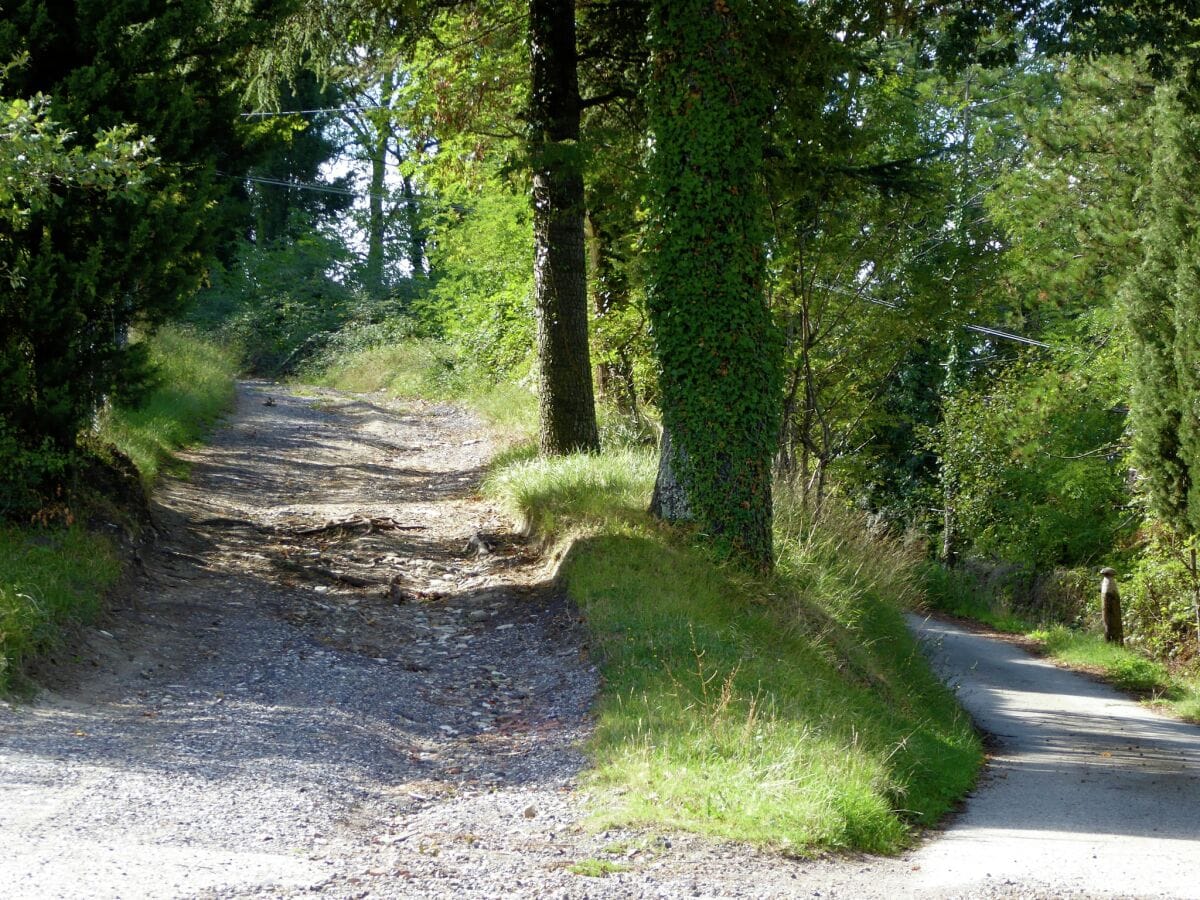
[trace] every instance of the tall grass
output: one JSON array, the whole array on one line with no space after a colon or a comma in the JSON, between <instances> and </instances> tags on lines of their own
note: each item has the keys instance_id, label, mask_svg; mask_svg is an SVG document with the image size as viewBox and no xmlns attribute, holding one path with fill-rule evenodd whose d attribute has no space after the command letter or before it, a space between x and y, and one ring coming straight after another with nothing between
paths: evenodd
<instances>
[{"instance_id":1,"label":"tall grass","mask_svg":"<svg viewBox=\"0 0 1200 900\"><path fill-rule=\"evenodd\" d=\"M233 403L237 355L185 329L168 327L159 331L150 341L150 355L158 374L157 385L142 405L131 408L112 406L99 419L97 434L100 442L114 446L133 461L145 485L149 487L164 467L171 463L174 451L197 441Z\"/></svg>"},{"instance_id":2,"label":"tall grass","mask_svg":"<svg viewBox=\"0 0 1200 900\"><path fill-rule=\"evenodd\" d=\"M913 560L898 545L865 537L861 521L832 511L817 522L784 495L777 516L778 571L766 579L717 562L699 535L662 526L644 515L654 476L654 455L646 451L625 450L589 456L513 461L497 467L484 486L545 540L576 536L560 570L564 585L585 613L599 647L604 676L592 749L597 824L638 824L683 829L756 843L803 855L834 847L892 852L907 844L914 824L932 822L969 788L981 759L977 739L950 695L932 675L904 626L898 603L914 596L919 582Z\"/></svg>"}]
</instances>

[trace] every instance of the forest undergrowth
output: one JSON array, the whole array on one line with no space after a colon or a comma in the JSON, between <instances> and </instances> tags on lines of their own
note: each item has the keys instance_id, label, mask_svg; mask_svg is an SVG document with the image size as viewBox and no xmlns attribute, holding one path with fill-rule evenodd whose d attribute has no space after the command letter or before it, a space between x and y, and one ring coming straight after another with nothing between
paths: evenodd
<instances>
[{"instance_id":1,"label":"forest undergrowth","mask_svg":"<svg viewBox=\"0 0 1200 900\"><path fill-rule=\"evenodd\" d=\"M892 853L909 844L917 826L935 822L972 786L982 758L980 743L949 691L936 680L903 622L902 609L918 600L918 560L901 544L870 535L856 516L832 509L816 519L786 490L779 492L776 514L777 570L765 577L719 561L702 533L664 526L645 513L656 470L656 452L609 413L605 449L599 454L538 458L532 446L534 401L529 391L512 384L481 392L469 377L455 384L436 346L420 345L357 353L326 369L320 381L337 389L378 389L409 398L467 398L508 437L508 447L496 457L482 490L510 510L533 539L561 557L560 581L587 618L604 674L585 790L592 795L595 825L636 825L680 829L758 844L801 856L838 848Z\"/></svg>"},{"instance_id":2,"label":"forest undergrowth","mask_svg":"<svg viewBox=\"0 0 1200 900\"><path fill-rule=\"evenodd\" d=\"M80 485L60 502L44 510L33 523L0 527L0 695L24 686L23 672L32 660L60 646L65 631L93 620L102 608L102 597L121 575L121 563L113 529L136 528L133 509L123 508L120 500ZM174 451L197 441L232 403L236 370L235 355L185 329L167 327L148 340L157 375L149 394L136 409L114 404L104 409L87 441L90 452L100 458L83 471L94 473L129 459L147 492L160 472L175 464Z\"/></svg>"}]
</instances>

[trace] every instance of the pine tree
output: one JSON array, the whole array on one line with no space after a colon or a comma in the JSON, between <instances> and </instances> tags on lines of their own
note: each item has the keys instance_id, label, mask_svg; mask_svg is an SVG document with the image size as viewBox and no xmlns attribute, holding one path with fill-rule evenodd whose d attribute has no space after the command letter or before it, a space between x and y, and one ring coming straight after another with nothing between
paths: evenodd
<instances>
[{"instance_id":1,"label":"pine tree","mask_svg":"<svg viewBox=\"0 0 1200 900\"><path fill-rule=\"evenodd\" d=\"M1135 460L1155 512L1172 528L1182 533L1200 531L1200 396L1200 279L1197 268L1200 234L1196 224L1200 211L1200 150L1196 137L1200 121L1193 98L1176 80L1159 86L1156 97L1154 155L1151 173L1149 218L1143 232L1145 258L1123 290L1124 307L1133 339L1133 378L1131 412Z\"/></svg>"}]
</instances>

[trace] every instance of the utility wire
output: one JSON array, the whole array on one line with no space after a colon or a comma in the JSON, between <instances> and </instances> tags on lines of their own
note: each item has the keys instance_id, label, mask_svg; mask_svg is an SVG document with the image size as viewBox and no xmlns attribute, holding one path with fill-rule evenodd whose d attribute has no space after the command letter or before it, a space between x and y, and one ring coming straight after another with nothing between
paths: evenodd
<instances>
[{"instance_id":1,"label":"utility wire","mask_svg":"<svg viewBox=\"0 0 1200 900\"><path fill-rule=\"evenodd\" d=\"M218 171L214 174L222 177L280 187L368 199L378 199L388 201L398 199L394 196L369 193L364 193L345 188L279 179L262 176L244 175L237 175ZM439 198L422 194L414 194L400 198L405 200L412 199L445 203Z\"/></svg>"},{"instance_id":2,"label":"utility wire","mask_svg":"<svg viewBox=\"0 0 1200 900\"><path fill-rule=\"evenodd\" d=\"M383 105L357 105L350 106L304 109L297 110L257 111L241 113L241 118L260 118L299 115L313 115L327 113L359 112L389 110L395 111L395 107Z\"/></svg>"},{"instance_id":3,"label":"utility wire","mask_svg":"<svg viewBox=\"0 0 1200 900\"><path fill-rule=\"evenodd\" d=\"M972 324L963 324L964 329L989 336L1047 349L1052 349L1050 345L1042 341L994 328ZM852 290L821 282L814 281L812 286L895 310L902 309L901 304L872 296L864 292Z\"/></svg>"}]
</instances>

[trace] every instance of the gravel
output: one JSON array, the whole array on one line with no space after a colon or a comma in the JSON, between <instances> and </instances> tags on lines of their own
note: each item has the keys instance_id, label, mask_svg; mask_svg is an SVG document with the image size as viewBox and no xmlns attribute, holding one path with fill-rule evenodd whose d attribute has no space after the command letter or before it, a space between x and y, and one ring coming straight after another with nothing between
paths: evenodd
<instances>
[{"instance_id":1,"label":"gravel","mask_svg":"<svg viewBox=\"0 0 1200 900\"><path fill-rule=\"evenodd\" d=\"M191 477L163 482L153 512L159 539L142 550L143 571L33 703L0 707L0 894L16 897L78 898L247 897L658 897L1137 896L1123 881L1089 885L1042 867L981 873L988 848L971 838L971 807L941 836L895 861L853 856L804 861L692 836L587 827L593 802L579 783L598 677L577 612L554 590L547 561L528 551L502 514L474 493L493 445L476 420L459 409L244 384L236 412L207 447L188 453ZM1194 855L1197 816L1170 837ZM577 874L572 867L603 861L611 873L601 878ZM1188 768L1177 797L1194 801L1195 768ZM989 780L984 790L1002 794L1013 777Z\"/></svg>"}]
</instances>

